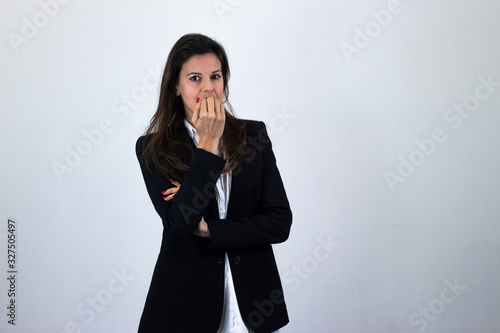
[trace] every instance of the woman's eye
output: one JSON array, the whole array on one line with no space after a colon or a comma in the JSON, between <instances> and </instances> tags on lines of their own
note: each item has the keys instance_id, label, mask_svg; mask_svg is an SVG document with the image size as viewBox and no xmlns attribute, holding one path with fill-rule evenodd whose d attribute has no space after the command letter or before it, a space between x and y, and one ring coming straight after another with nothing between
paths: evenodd
<instances>
[{"instance_id":1,"label":"woman's eye","mask_svg":"<svg viewBox=\"0 0 500 333\"><path fill-rule=\"evenodd\" d=\"M201 80L200 79L200 77L198 76L194 76L190 77L190 80L194 82Z\"/></svg>"},{"instance_id":2,"label":"woman's eye","mask_svg":"<svg viewBox=\"0 0 500 333\"><path fill-rule=\"evenodd\" d=\"M221 75L219 74L214 74L212 77L213 80L217 80L221 78Z\"/></svg>"}]
</instances>

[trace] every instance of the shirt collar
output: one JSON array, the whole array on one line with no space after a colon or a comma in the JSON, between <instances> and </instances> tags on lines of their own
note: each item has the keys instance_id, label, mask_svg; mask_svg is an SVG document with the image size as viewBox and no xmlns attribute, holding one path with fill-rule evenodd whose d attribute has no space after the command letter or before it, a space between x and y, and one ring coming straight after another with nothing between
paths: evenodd
<instances>
[{"instance_id":1,"label":"shirt collar","mask_svg":"<svg viewBox=\"0 0 500 333\"><path fill-rule=\"evenodd\" d=\"M199 138L196 129L185 119L184 118L184 123L187 130L195 145L196 146L198 146Z\"/></svg>"}]
</instances>

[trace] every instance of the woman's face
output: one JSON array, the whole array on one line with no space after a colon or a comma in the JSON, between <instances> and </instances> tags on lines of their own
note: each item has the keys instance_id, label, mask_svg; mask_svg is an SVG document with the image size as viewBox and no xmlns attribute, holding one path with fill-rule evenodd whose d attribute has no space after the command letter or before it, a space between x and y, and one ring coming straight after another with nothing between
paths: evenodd
<instances>
[{"instance_id":1,"label":"woman's face","mask_svg":"<svg viewBox=\"0 0 500 333\"><path fill-rule=\"evenodd\" d=\"M224 82L221 69L221 64L217 56L212 53L192 56L183 65L179 77L179 81L176 87L176 94L181 96L184 106L186 119L190 122L198 97L201 100L210 97L222 101L222 97L224 88Z\"/></svg>"}]
</instances>

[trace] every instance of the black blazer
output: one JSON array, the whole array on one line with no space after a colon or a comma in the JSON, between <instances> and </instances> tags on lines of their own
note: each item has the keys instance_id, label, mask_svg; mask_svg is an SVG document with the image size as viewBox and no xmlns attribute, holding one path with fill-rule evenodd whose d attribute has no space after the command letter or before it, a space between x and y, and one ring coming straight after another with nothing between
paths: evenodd
<instances>
[{"instance_id":1,"label":"black blazer","mask_svg":"<svg viewBox=\"0 0 500 333\"><path fill-rule=\"evenodd\" d=\"M137 140L136 151L149 195L163 223L163 239L139 327L139 332L153 333L158 332L216 332L221 322L224 291L224 258L227 251L240 312L245 323L254 332L269 332L279 329L289 322L281 284L271 245L285 241L288 237L292 220L292 215L264 122L246 121L247 139L244 158L232 174L231 190L226 219L219 219L215 190L215 184L225 164L225 160L202 149L196 149L186 129L181 128L181 137L191 143L194 154L186 149L180 153L190 166L187 172L178 171L171 177L183 184L172 200L165 202L161 192L173 186L167 178L160 174L151 161L146 161L142 158L145 136ZM207 223L212 238L204 238L192 235L203 216Z\"/></svg>"}]
</instances>

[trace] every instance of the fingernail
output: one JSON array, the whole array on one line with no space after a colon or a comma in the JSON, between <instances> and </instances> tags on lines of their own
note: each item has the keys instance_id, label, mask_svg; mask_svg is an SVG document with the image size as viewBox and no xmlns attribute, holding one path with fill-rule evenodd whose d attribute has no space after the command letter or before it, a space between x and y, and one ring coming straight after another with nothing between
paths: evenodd
<instances>
[{"instance_id":1,"label":"fingernail","mask_svg":"<svg viewBox=\"0 0 500 333\"><path fill-rule=\"evenodd\" d=\"M165 200L167 200L168 196L166 196L162 198Z\"/></svg>"},{"instance_id":2,"label":"fingernail","mask_svg":"<svg viewBox=\"0 0 500 333\"><path fill-rule=\"evenodd\" d=\"M160 193L162 193L164 196L166 194L166 190Z\"/></svg>"},{"instance_id":3,"label":"fingernail","mask_svg":"<svg viewBox=\"0 0 500 333\"><path fill-rule=\"evenodd\" d=\"M199 96L197 99L197 103L199 103L200 99Z\"/></svg>"},{"instance_id":4,"label":"fingernail","mask_svg":"<svg viewBox=\"0 0 500 333\"><path fill-rule=\"evenodd\" d=\"M170 179L170 182L174 182L176 180Z\"/></svg>"}]
</instances>

